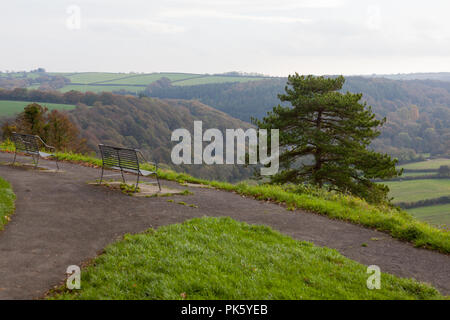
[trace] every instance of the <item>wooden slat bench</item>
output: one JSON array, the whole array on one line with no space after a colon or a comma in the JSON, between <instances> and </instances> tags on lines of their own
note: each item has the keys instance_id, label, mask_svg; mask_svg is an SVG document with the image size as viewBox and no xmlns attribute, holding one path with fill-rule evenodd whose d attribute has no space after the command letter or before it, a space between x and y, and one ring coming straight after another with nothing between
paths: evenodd
<instances>
[{"instance_id":1,"label":"wooden slat bench","mask_svg":"<svg viewBox=\"0 0 450 320\"><path fill-rule=\"evenodd\" d=\"M21 133L12 132L12 139L15 145L15 153L14 157L13 166L15 164L16 158L18 152L24 153L27 155L31 155L36 169L37 168L40 157L45 158L52 156L54 156L54 154L44 152L40 151L40 146L53 151L56 151L54 147L47 145L39 136ZM58 160L55 156L57 170L59 170Z\"/></svg>"},{"instance_id":2,"label":"wooden slat bench","mask_svg":"<svg viewBox=\"0 0 450 320\"><path fill-rule=\"evenodd\" d=\"M104 175L104 169L108 168L118 170L121 172L123 182L126 183L125 178L123 173L126 172L137 174L137 179L135 187L135 193L138 187L140 176L146 177L155 174L159 190L162 191L157 172L157 163L148 162L143 155L142 152L137 149L125 148L105 145L99 143L99 147L102 159L102 169L100 183L101 185ZM140 168L139 156L145 163L149 163L155 167L155 171L147 171Z\"/></svg>"}]
</instances>

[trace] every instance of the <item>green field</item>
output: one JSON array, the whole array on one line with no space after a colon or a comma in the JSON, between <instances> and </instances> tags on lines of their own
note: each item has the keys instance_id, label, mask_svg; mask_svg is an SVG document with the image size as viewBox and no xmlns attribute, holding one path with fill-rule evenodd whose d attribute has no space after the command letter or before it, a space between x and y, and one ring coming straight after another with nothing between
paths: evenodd
<instances>
[{"instance_id":1,"label":"green field","mask_svg":"<svg viewBox=\"0 0 450 320\"><path fill-rule=\"evenodd\" d=\"M437 198L450 195L450 179L426 179L422 180L412 180L389 182L382 182L390 187L390 196L394 198L393 203L408 202L414 202L422 200ZM411 214L417 219L428 222L432 224L442 226L450 226L450 205L437 205L421 207L407 210L407 212ZM436 170L443 165L450 165L450 159L436 159L412 163L401 166L405 169L414 170L427 170L431 169ZM404 172L403 177L418 177L426 175L432 175L437 174L432 172Z\"/></svg>"},{"instance_id":2,"label":"green field","mask_svg":"<svg viewBox=\"0 0 450 320\"><path fill-rule=\"evenodd\" d=\"M432 224L437 225L442 225L450 229L450 204L445 204L441 205L437 205L417 208L406 210L415 217L420 220L426 221Z\"/></svg>"},{"instance_id":3,"label":"green field","mask_svg":"<svg viewBox=\"0 0 450 320\"><path fill-rule=\"evenodd\" d=\"M403 202L413 202L428 199L441 197L450 195L450 179L426 179L422 180L397 181L393 182L382 182L390 188L390 196L394 198L394 203Z\"/></svg>"},{"instance_id":4,"label":"green field","mask_svg":"<svg viewBox=\"0 0 450 320\"><path fill-rule=\"evenodd\" d=\"M25 106L33 102L25 101L16 101L0 100L0 117L3 116L13 116L18 113L22 112ZM59 110L70 110L75 108L77 106L73 105L64 104L46 103L39 103L40 105L45 106L50 110L56 109Z\"/></svg>"},{"instance_id":5,"label":"green field","mask_svg":"<svg viewBox=\"0 0 450 320\"><path fill-rule=\"evenodd\" d=\"M120 78L127 76L127 74L113 73L90 72L85 73L79 73L67 75L64 76L71 80L71 82L76 83L87 84L95 82L99 82L108 81Z\"/></svg>"},{"instance_id":6,"label":"green field","mask_svg":"<svg viewBox=\"0 0 450 320\"><path fill-rule=\"evenodd\" d=\"M62 73L60 74L70 79L72 83L59 90L65 92L75 90L84 92L88 91L97 92L107 91L107 92L123 90L134 92L142 91L148 85L164 77L170 79L173 85L181 85L179 86L232 82L240 82L257 81L265 78L264 77L228 76L182 73L156 73L144 74L122 73L85 72L87 73ZM108 86L100 86L100 84L108 84ZM50 73L53 75L58 75L58 73Z\"/></svg>"},{"instance_id":7,"label":"green field","mask_svg":"<svg viewBox=\"0 0 450 320\"><path fill-rule=\"evenodd\" d=\"M438 169L439 169L439 167L443 165L447 165L450 166L450 159L447 159L443 158L441 159L435 159L419 162L411 163L400 166L404 169L413 170Z\"/></svg>"},{"instance_id":8,"label":"green field","mask_svg":"<svg viewBox=\"0 0 450 320\"><path fill-rule=\"evenodd\" d=\"M406 202L415 202L420 200L431 199L450 195L450 179L426 179L422 180L414 180L390 182L383 182L390 187L390 196L394 197L393 203ZM450 228L450 205L437 205L421 207L407 210L407 212L411 214L416 218L439 226L444 225Z\"/></svg>"},{"instance_id":9,"label":"green field","mask_svg":"<svg viewBox=\"0 0 450 320\"><path fill-rule=\"evenodd\" d=\"M153 74L149 74L139 75L128 76L121 79L106 82L109 84L113 84L136 85L147 85L160 79L164 76L172 81L180 81L185 79L189 79L195 77L201 77L201 75L189 74L167 73L162 74L158 73Z\"/></svg>"},{"instance_id":10,"label":"green field","mask_svg":"<svg viewBox=\"0 0 450 320\"><path fill-rule=\"evenodd\" d=\"M382 274L382 287L378 290L368 290L367 285L367 267L344 257L335 250L315 246L307 242L298 241L274 231L265 226L254 226L238 222L228 218L204 218L191 220L180 224L166 226L137 235L126 235L123 240L108 246L103 254L82 272L81 289L71 291L61 288L58 295L49 298L64 299L156 299L160 300L205 299L343 299L437 299L442 298L435 289L412 280L399 278L388 274Z\"/></svg>"}]
</instances>

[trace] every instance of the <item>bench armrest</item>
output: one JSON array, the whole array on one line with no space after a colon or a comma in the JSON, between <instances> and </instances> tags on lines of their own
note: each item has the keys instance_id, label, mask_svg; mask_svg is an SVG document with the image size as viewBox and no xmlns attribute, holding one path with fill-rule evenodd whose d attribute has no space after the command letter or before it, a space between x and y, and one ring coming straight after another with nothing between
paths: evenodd
<instances>
[{"instance_id":1,"label":"bench armrest","mask_svg":"<svg viewBox=\"0 0 450 320\"><path fill-rule=\"evenodd\" d=\"M47 145L40 137L36 135L36 136L40 141L43 145L44 147L55 151L56 149L55 147Z\"/></svg>"},{"instance_id":2,"label":"bench armrest","mask_svg":"<svg viewBox=\"0 0 450 320\"><path fill-rule=\"evenodd\" d=\"M159 170L158 169L158 164L155 162L147 161L147 160L141 151L136 149L136 153L140 156L145 163L148 163L155 166L155 171Z\"/></svg>"}]
</instances>

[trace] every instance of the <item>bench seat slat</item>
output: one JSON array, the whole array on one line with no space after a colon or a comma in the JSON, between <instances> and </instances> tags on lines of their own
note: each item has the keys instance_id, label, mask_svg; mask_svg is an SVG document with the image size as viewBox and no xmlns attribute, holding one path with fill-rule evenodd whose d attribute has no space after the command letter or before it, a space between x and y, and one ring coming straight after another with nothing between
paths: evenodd
<instances>
[{"instance_id":1,"label":"bench seat slat","mask_svg":"<svg viewBox=\"0 0 450 320\"><path fill-rule=\"evenodd\" d=\"M44 158L52 156L55 156L53 154L42 152L40 150L39 155Z\"/></svg>"}]
</instances>

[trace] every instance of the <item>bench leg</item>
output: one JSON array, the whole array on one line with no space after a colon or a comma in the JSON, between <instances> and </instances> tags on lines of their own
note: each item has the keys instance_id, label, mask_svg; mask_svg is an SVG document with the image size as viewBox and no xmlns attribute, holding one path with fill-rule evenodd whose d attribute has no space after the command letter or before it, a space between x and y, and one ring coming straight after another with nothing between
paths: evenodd
<instances>
[{"instance_id":1,"label":"bench leg","mask_svg":"<svg viewBox=\"0 0 450 320\"><path fill-rule=\"evenodd\" d=\"M37 169L39 160L39 156L36 157L36 161L33 155L32 159L33 157L33 161L35 164L34 169Z\"/></svg>"},{"instance_id":2,"label":"bench leg","mask_svg":"<svg viewBox=\"0 0 450 320\"><path fill-rule=\"evenodd\" d=\"M121 173L123 181L123 183L126 183L126 179L125 181L123 170L121 168Z\"/></svg>"},{"instance_id":3,"label":"bench leg","mask_svg":"<svg viewBox=\"0 0 450 320\"><path fill-rule=\"evenodd\" d=\"M159 191L161 191L161 187L158 175L159 174L155 173L158 185L159 189Z\"/></svg>"},{"instance_id":4,"label":"bench leg","mask_svg":"<svg viewBox=\"0 0 450 320\"><path fill-rule=\"evenodd\" d=\"M56 166L57 168L57 172L59 170L58 159L59 158L55 157Z\"/></svg>"},{"instance_id":5,"label":"bench leg","mask_svg":"<svg viewBox=\"0 0 450 320\"><path fill-rule=\"evenodd\" d=\"M99 184L101 185L103 177L104 171L104 167L102 166L101 176Z\"/></svg>"},{"instance_id":6,"label":"bench leg","mask_svg":"<svg viewBox=\"0 0 450 320\"><path fill-rule=\"evenodd\" d=\"M17 154L17 150L16 150L14 155L13 166L15 163Z\"/></svg>"},{"instance_id":7,"label":"bench leg","mask_svg":"<svg viewBox=\"0 0 450 320\"><path fill-rule=\"evenodd\" d=\"M137 181L135 187L134 193L136 193L138 189L139 180L140 176L139 172L137 176Z\"/></svg>"}]
</instances>

